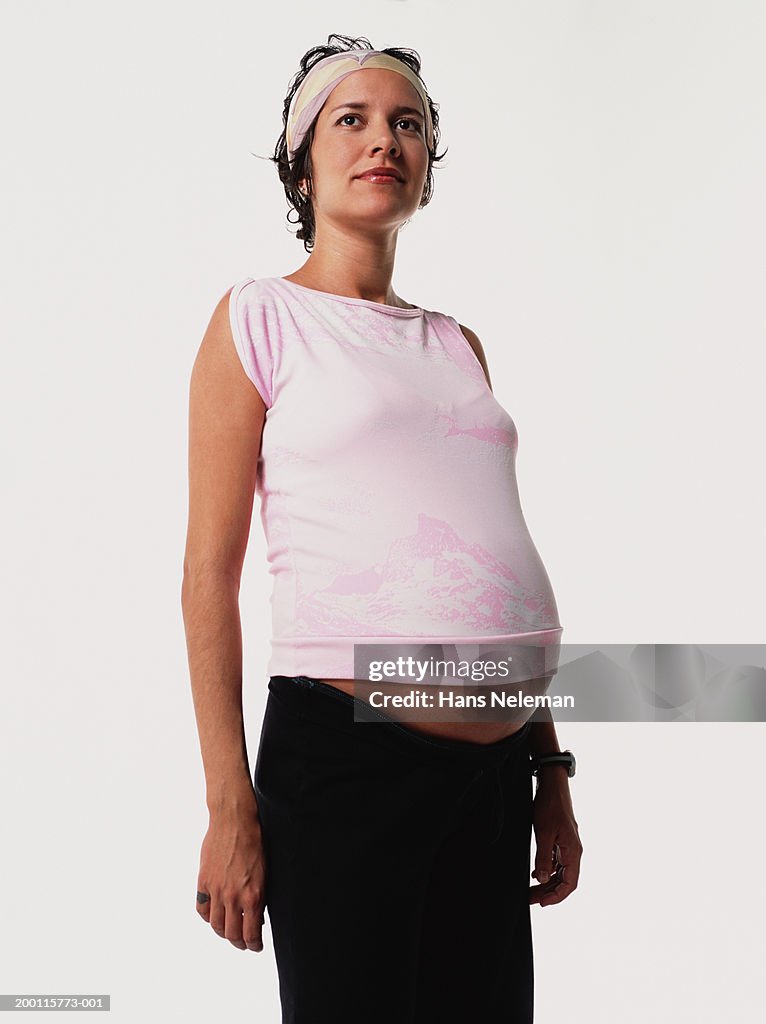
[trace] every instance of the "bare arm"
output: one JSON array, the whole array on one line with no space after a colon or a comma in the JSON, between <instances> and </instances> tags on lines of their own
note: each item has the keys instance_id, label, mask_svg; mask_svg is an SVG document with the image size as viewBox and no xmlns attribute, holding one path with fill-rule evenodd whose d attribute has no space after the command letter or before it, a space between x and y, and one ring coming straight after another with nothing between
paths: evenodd
<instances>
[{"instance_id":1,"label":"bare arm","mask_svg":"<svg viewBox=\"0 0 766 1024\"><path fill-rule=\"evenodd\" d=\"M241 948L260 948L260 921L242 933L242 913L261 911L263 874L260 850L260 826L245 741L242 705L242 647L239 590L254 500L256 471L265 414L265 405L239 363L228 320L228 292L216 306L196 357L191 374L189 412L189 511L181 596L193 701L204 768L210 827L203 848L199 887L211 895L211 902L198 910L216 931Z\"/></svg>"}]
</instances>

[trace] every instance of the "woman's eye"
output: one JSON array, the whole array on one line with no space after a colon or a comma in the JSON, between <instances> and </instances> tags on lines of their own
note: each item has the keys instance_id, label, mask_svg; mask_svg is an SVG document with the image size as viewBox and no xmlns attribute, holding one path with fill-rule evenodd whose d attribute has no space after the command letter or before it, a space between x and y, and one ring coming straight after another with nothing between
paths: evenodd
<instances>
[{"instance_id":1,"label":"woman's eye","mask_svg":"<svg viewBox=\"0 0 766 1024\"><path fill-rule=\"evenodd\" d=\"M409 118L401 118L395 123L405 123L411 125L414 130L418 132L422 131L419 123L413 119ZM338 124L345 122L349 119L358 120L358 115L350 115L344 115L339 119Z\"/></svg>"}]
</instances>

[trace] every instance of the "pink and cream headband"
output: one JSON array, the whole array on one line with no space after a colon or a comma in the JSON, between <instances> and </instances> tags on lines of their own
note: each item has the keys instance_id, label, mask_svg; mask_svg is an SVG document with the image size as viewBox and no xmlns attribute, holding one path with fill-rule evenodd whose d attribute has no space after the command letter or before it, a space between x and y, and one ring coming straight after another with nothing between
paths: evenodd
<instances>
[{"instance_id":1,"label":"pink and cream headband","mask_svg":"<svg viewBox=\"0 0 766 1024\"><path fill-rule=\"evenodd\" d=\"M348 75L363 68L379 68L393 71L402 75L412 84L420 96L423 107L424 137L429 150L433 149L433 125L427 96L421 80L409 66L391 55L379 51L363 49L342 52L328 56L317 62L308 73L293 97L289 110L286 128L286 142L289 160L292 160L311 125L334 88Z\"/></svg>"}]
</instances>

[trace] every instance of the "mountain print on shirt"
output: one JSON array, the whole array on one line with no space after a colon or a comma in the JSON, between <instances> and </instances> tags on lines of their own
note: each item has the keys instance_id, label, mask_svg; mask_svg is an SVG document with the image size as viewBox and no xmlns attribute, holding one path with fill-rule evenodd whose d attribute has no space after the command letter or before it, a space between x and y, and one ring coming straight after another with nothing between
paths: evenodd
<instances>
[{"instance_id":1,"label":"mountain print on shirt","mask_svg":"<svg viewBox=\"0 0 766 1024\"><path fill-rule=\"evenodd\" d=\"M297 606L297 633L313 635L386 635L469 634L484 635L524 633L557 627L557 610L546 595L527 590L511 568L485 550L481 545L465 543L446 521L420 513L416 532L393 541L384 564L372 564L357 573L337 575L330 585L299 596Z\"/></svg>"}]
</instances>

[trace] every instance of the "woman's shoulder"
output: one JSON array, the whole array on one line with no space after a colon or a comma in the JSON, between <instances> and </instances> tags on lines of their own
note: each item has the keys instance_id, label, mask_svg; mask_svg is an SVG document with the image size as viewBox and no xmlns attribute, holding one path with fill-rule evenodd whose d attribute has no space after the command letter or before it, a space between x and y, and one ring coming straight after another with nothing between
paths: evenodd
<instances>
[{"instance_id":1,"label":"woman's shoulder","mask_svg":"<svg viewBox=\"0 0 766 1024\"><path fill-rule=\"evenodd\" d=\"M248 299L252 299L272 293L273 289L273 283L279 278L267 277L255 277L247 275L240 278L234 283L227 294L231 294L238 298L241 295Z\"/></svg>"},{"instance_id":2,"label":"woman's shoulder","mask_svg":"<svg viewBox=\"0 0 766 1024\"><path fill-rule=\"evenodd\" d=\"M454 315L438 310L427 310L429 317L449 322L454 328L458 328L464 337L476 354L483 353L481 343L477 334L467 326L460 323Z\"/></svg>"}]
</instances>

